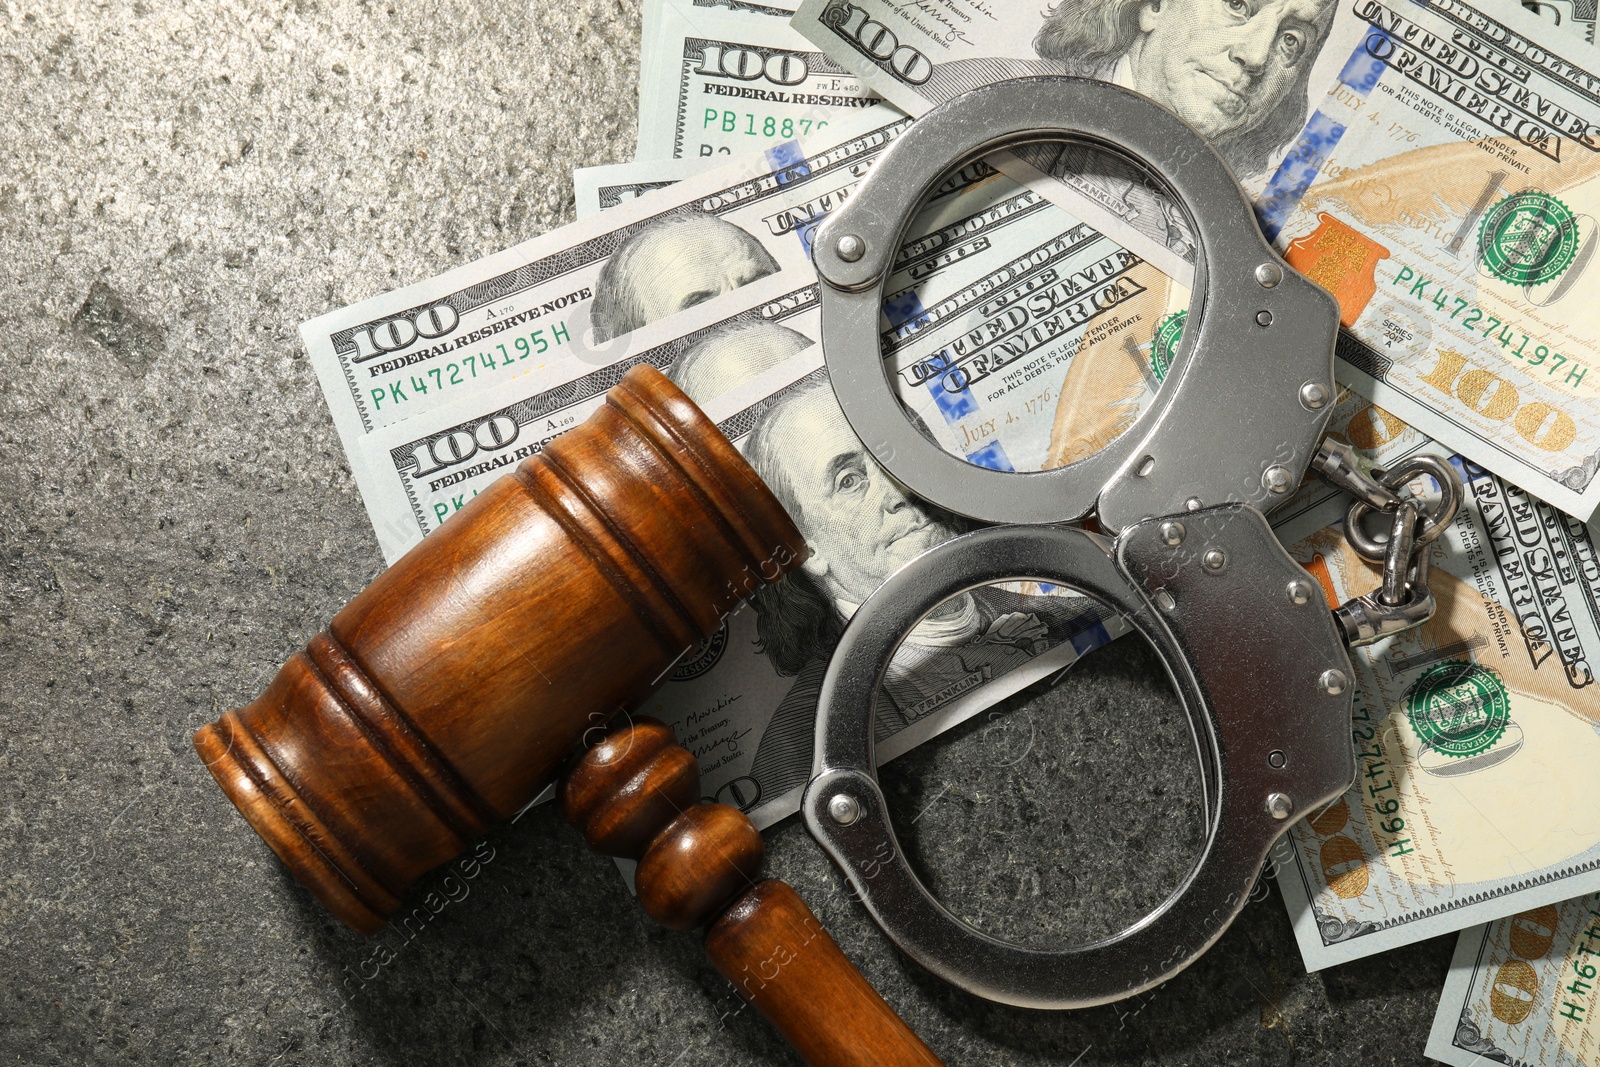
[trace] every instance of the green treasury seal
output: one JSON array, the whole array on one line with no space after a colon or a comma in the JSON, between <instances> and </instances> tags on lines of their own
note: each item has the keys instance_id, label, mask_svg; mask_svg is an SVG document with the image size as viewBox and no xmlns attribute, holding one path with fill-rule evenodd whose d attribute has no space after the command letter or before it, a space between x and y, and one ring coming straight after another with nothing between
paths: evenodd
<instances>
[{"instance_id":1,"label":"green treasury seal","mask_svg":"<svg viewBox=\"0 0 1600 1067\"><path fill-rule=\"evenodd\" d=\"M1577 221L1566 205L1554 197L1535 190L1525 190L1503 198L1484 215L1479 232L1479 252L1483 264L1496 278L1517 286L1536 286L1558 279L1574 261L1579 239Z\"/></svg>"},{"instance_id":2,"label":"green treasury seal","mask_svg":"<svg viewBox=\"0 0 1600 1067\"><path fill-rule=\"evenodd\" d=\"M1186 319L1187 310L1180 310L1166 317L1159 326L1152 344L1150 362L1156 381L1161 382L1170 368L1177 348L1181 340Z\"/></svg>"},{"instance_id":3,"label":"green treasury seal","mask_svg":"<svg viewBox=\"0 0 1600 1067\"><path fill-rule=\"evenodd\" d=\"M1459 758L1477 755L1492 748L1505 733L1509 717L1509 695L1497 672L1467 661L1451 660L1432 665L1408 689L1405 696L1405 710L1412 727L1422 741L1443 755Z\"/></svg>"}]
</instances>

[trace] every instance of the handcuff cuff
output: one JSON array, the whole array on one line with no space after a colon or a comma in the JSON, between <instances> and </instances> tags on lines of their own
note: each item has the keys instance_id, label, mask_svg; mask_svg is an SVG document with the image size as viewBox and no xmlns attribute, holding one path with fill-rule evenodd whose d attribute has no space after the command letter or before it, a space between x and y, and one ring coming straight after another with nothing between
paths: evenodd
<instances>
[{"instance_id":1,"label":"handcuff cuff","mask_svg":"<svg viewBox=\"0 0 1600 1067\"><path fill-rule=\"evenodd\" d=\"M813 772L801 804L805 822L887 936L912 959L951 984L993 1001L1039 1008L1083 1008L1135 995L1177 974L1219 938L1248 898L1270 848L1292 822L1346 792L1357 772L1349 734L1352 671L1347 649L1424 623L1433 613L1425 547L1453 520L1462 490L1449 463L1422 456L1374 479L1359 471L1350 445L1323 437L1334 399L1333 362L1340 310L1330 295L1288 266L1263 239L1238 181L1206 140L1166 110L1126 88L1075 77L1041 76L996 83L961 95L927 113L888 148L853 194L814 236L825 359L836 397L854 431L889 474L924 501L990 525L930 549L895 572L852 616L832 656L820 693ZM1158 654L1195 734L1207 830L1201 857L1176 890L1150 914L1113 936L1085 945L1039 949L1004 941L960 921L925 888L896 840L875 766L873 700L901 640L948 597L995 582L1029 579L1066 585L1119 611ZM985 469L948 453L914 426L891 389L877 341L884 284L915 207L948 174L996 150L1063 138L1086 142L1145 168L1189 213L1198 241L1190 315L1165 385L1131 426L1104 449L1066 467L1022 474ZM1345 530L1358 555L1385 566L1381 588L1330 611L1321 584L1280 546L1264 515L1299 486L1308 469L1355 495ZM1428 509L1399 491L1419 473L1437 480L1442 499ZM1367 534L1362 524L1373 510L1392 516L1387 542ZM1094 515L1101 533L1070 525Z\"/></svg>"}]
</instances>

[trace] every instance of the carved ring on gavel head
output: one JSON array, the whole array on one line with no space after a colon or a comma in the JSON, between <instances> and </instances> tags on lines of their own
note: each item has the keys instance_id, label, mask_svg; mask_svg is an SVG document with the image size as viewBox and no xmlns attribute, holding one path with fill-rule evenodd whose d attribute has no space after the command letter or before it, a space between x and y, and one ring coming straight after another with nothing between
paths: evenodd
<instances>
[{"instance_id":1,"label":"carved ring on gavel head","mask_svg":"<svg viewBox=\"0 0 1600 1067\"><path fill-rule=\"evenodd\" d=\"M366 934L377 932L417 876L456 855L495 822L514 814L554 780L584 733L644 699L676 659L716 632L727 614L759 586L799 564L805 554L803 539L783 508L735 449L693 403L652 366L629 371L594 415L492 485L381 575L286 664L259 699L196 731L195 747L230 799L301 881L344 922ZM728 832L716 817L691 829L702 836ZM699 900L687 886L672 906L692 912Z\"/></svg>"}]
</instances>

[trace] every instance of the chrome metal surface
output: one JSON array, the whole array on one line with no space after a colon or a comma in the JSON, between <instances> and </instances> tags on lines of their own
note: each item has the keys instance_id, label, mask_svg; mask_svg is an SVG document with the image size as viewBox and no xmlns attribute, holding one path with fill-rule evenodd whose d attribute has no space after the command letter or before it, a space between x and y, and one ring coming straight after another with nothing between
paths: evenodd
<instances>
[{"instance_id":1,"label":"chrome metal surface","mask_svg":"<svg viewBox=\"0 0 1600 1067\"><path fill-rule=\"evenodd\" d=\"M850 198L824 223L813 246L821 293L823 344L832 384L852 428L887 470L914 493L949 510L989 522L1062 522L1097 512L1101 525L1113 533L1146 517L1178 512L1190 498L1213 504L1238 500L1270 508L1280 499L1262 488L1260 473L1275 462L1287 468L1297 483L1310 462L1330 410L1309 411L1298 400L1302 382L1331 380L1339 308L1326 292L1283 263L1263 238L1236 179L1211 146L1172 113L1136 93L1103 82L1060 76L1040 76L1000 82L964 93L929 112L891 144ZM996 149L1065 138L1091 144L1141 165L1187 209L1200 245L1187 325L1165 383L1136 422L1099 452L1067 467L1024 473L993 471L947 453L909 422L885 374L877 336L883 283L916 206L944 175ZM839 255L840 236L860 236L866 248L857 261ZM1291 336L1255 325L1261 311L1295 325ZM1264 292L1256 271L1265 264L1277 268L1282 278Z\"/></svg>"},{"instance_id":2,"label":"chrome metal surface","mask_svg":"<svg viewBox=\"0 0 1600 1067\"><path fill-rule=\"evenodd\" d=\"M1330 394L1328 387L1323 382L1305 382L1300 389L1299 395L1302 406L1310 410L1319 410L1327 404Z\"/></svg>"},{"instance_id":3,"label":"chrome metal surface","mask_svg":"<svg viewBox=\"0 0 1600 1067\"><path fill-rule=\"evenodd\" d=\"M1330 693L1324 679L1350 670L1343 642L1315 581L1280 547L1260 511L1234 503L1190 513L1184 543L1169 545L1158 518L1131 525L1112 543L1080 529L1044 526L999 526L966 534L929 551L897 571L852 617L830 662L820 695L813 776L801 804L809 830L842 870L884 932L924 968L962 988L995 1001L1039 1008L1076 1008L1114 1001L1150 988L1183 968L1219 937L1246 900L1270 845L1282 833L1293 810L1313 811L1340 795L1355 777L1355 762L1348 735L1350 698ZM1068 585L1115 608L1154 646L1194 730L1209 830L1200 861L1175 892L1150 915L1114 936L1087 945L1045 949L1017 945L981 932L953 916L920 884L895 836L875 771L873 698L902 637L944 599L983 584L1028 578ZM831 814L840 796L853 798L861 814L843 826ZM1282 592L1293 582L1306 581L1312 607L1289 604ZM1217 574L1201 562L1215 551L1234 564ZM1287 811L1263 802L1275 793L1289 803Z\"/></svg>"},{"instance_id":4,"label":"chrome metal surface","mask_svg":"<svg viewBox=\"0 0 1600 1067\"><path fill-rule=\"evenodd\" d=\"M1346 515L1344 535L1355 551L1370 562L1383 563L1383 580L1379 590L1354 598L1334 610L1336 621L1350 647L1359 647L1427 623L1436 609L1436 600L1427 586L1429 570L1428 545L1454 520L1465 491L1451 463L1431 455L1412 456L1389 472L1375 471L1371 477L1358 468L1354 450L1348 443L1330 437L1321 443L1311 468L1328 482L1355 497ZM1402 498L1398 492L1421 473L1431 476L1439 488L1439 501L1427 508L1415 497ZM1364 519L1374 511L1391 515L1388 538L1382 541L1365 530Z\"/></svg>"},{"instance_id":5,"label":"chrome metal surface","mask_svg":"<svg viewBox=\"0 0 1600 1067\"><path fill-rule=\"evenodd\" d=\"M1407 576L1414 550L1419 514L1419 509L1413 501L1406 500L1395 510L1384 562L1383 580L1379 595L1382 605L1394 607L1407 601Z\"/></svg>"},{"instance_id":6,"label":"chrome metal surface","mask_svg":"<svg viewBox=\"0 0 1600 1067\"><path fill-rule=\"evenodd\" d=\"M1294 811L1294 803L1288 795L1280 792L1275 792L1268 795L1265 805L1267 811L1275 820L1287 820Z\"/></svg>"},{"instance_id":7,"label":"chrome metal surface","mask_svg":"<svg viewBox=\"0 0 1600 1067\"><path fill-rule=\"evenodd\" d=\"M1344 634L1347 645L1357 647L1371 644L1383 638L1420 626L1432 617L1436 609L1436 601L1425 580L1413 578L1408 584L1408 597L1404 603L1397 605L1382 604L1377 590L1349 601L1334 610L1334 616Z\"/></svg>"},{"instance_id":8,"label":"chrome metal surface","mask_svg":"<svg viewBox=\"0 0 1600 1067\"><path fill-rule=\"evenodd\" d=\"M1367 533L1363 524L1365 517L1373 510L1387 511L1398 506L1400 489L1418 475L1426 474L1432 478L1440 489L1440 499L1433 507L1426 509L1414 539L1415 548L1420 549L1436 539L1455 517L1463 496L1462 484L1453 467L1444 459L1427 454L1411 456L1390 471L1375 472L1377 484L1395 496L1394 504L1375 504L1359 494L1347 513L1345 529L1346 536L1353 548L1370 562L1382 563L1387 555L1386 542L1377 540Z\"/></svg>"},{"instance_id":9,"label":"chrome metal surface","mask_svg":"<svg viewBox=\"0 0 1600 1067\"><path fill-rule=\"evenodd\" d=\"M1398 506L1400 498L1394 491L1364 474L1359 467L1355 450L1349 442L1329 436L1321 442L1313 461L1312 470L1330 484L1365 502L1372 509L1387 510Z\"/></svg>"}]
</instances>

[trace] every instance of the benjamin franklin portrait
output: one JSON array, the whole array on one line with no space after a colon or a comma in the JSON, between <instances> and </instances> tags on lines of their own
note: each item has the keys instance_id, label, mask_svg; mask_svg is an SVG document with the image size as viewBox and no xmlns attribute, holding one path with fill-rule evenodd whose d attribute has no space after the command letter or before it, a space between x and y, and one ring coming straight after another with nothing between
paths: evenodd
<instances>
[{"instance_id":1,"label":"benjamin franklin portrait","mask_svg":"<svg viewBox=\"0 0 1600 1067\"><path fill-rule=\"evenodd\" d=\"M763 320L730 323L705 330L673 363L666 375L697 403L704 405L771 369L812 344L811 339L790 328Z\"/></svg>"},{"instance_id":2,"label":"benjamin franklin portrait","mask_svg":"<svg viewBox=\"0 0 1600 1067\"><path fill-rule=\"evenodd\" d=\"M827 662L851 614L895 570L914 557L962 532L960 521L915 499L886 473L854 435L824 377L798 385L760 417L743 449L752 465L796 521L812 552L807 561L777 584L761 587L754 599L760 645L778 674L796 679L762 734L750 773L761 786L763 799L780 796L809 778L817 702ZM961 693L1002 674L1101 622L1095 604L1078 598L1027 595L987 586L953 598L936 609L903 643L883 683L888 699L879 698L877 732L881 738L933 712Z\"/></svg>"},{"instance_id":3,"label":"benjamin franklin portrait","mask_svg":"<svg viewBox=\"0 0 1600 1067\"><path fill-rule=\"evenodd\" d=\"M595 341L604 342L777 272L779 265L754 236L724 220L692 212L674 215L645 226L625 239L606 262L597 280L590 312Z\"/></svg>"},{"instance_id":4,"label":"benjamin franklin portrait","mask_svg":"<svg viewBox=\"0 0 1600 1067\"><path fill-rule=\"evenodd\" d=\"M1299 132L1307 118L1309 77L1335 17L1336 0L1060 0L1046 15L1033 43L1040 61L978 59L938 65L923 91L937 101L1005 77L1050 73L1092 77L1134 89L1167 107L1205 135L1241 177L1260 175Z\"/></svg>"}]
</instances>

